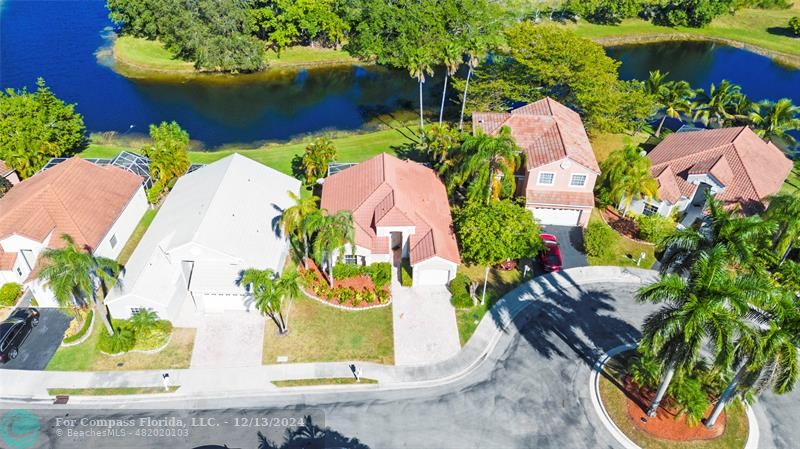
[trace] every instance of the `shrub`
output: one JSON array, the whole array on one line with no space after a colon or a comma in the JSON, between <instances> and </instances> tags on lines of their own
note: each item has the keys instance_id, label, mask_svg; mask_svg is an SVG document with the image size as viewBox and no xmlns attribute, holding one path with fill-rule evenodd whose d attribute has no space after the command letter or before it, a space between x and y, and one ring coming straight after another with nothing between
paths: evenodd
<instances>
[{"instance_id":1,"label":"shrub","mask_svg":"<svg viewBox=\"0 0 800 449\"><path fill-rule=\"evenodd\" d=\"M449 284L448 288L452 295L451 301L454 307L459 308L469 308L474 304L469 294L469 288L471 281L469 277L462 273L457 273L453 280Z\"/></svg>"},{"instance_id":2,"label":"shrub","mask_svg":"<svg viewBox=\"0 0 800 449\"><path fill-rule=\"evenodd\" d=\"M368 273L372 279L374 284L377 289L381 289L389 285L391 278L391 264L387 262L382 262L378 263L373 263L367 267Z\"/></svg>"},{"instance_id":3,"label":"shrub","mask_svg":"<svg viewBox=\"0 0 800 449\"><path fill-rule=\"evenodd\" d=\"M800 16L794 16L796 17L792 17L789 21L789 27L792 31L794 35L799 36L800 36Z\"/></svg>"},{"instance_id":4,"label":"shrub","mask_svg":"<svg viewBox=\"0 0 800 449\"><path fill-rule=\"evenodd\" d=\"M388 301L390 293L389 293L388 289L379 289L375 292L378 301L380 304L384 304Z\"/></svg>"},{"instance_id":5,"label":"shrub","mask_svg":"<svg viewBox=\"0 0 800 449\"><path fill-rule=\"evenodd\" d=\"M86 315L84 321L80 330L76 333L70 336L68 336L63 339L63 343L70 343L78 340L84 336L88 330L92 322L94 312L90 309Z\"/></svg>"},{"instance_id":6,"label":"shrub","mask_svg":"<svg viewBox=\"0 0 800 449\"><path fill-rule=\"evenodd\" d=\"M15 283L5 283L0 289L0 306L14 306L16 302L22 291L22 285Z\"/></svg>"},{"instance_id":7,"label":"shrub","mask_svg":"<svg viewBox=\"0 0 800 449\"><path fill-rule=\"evenodd\" d=\"M405 258L402 263L401 276L401 280L400 278L401 285L405 287L409 287L413 285L413 281L411 272L412 270L409 261Z\"/></svg>"},{"instance_id":8,"label":"shrub","mask_svg":"<svg viewBox=\"0 0 800 449\"><path fill-rule=\"evenodd\" d=\"M649 216L642 215L636 216L636 221L639 227L641 238L648 242L655 243L659 242L666 236L675 230L675 223L671 218L662 216L658 214L654 214Z\"/></svg>"},{"instance_id":9,"label":"shrub","mask_svg":"<svg viewBox=\"0 0 800 449\"><path fill-rule=\"evenodd\" d=\"M689 425L696 425L704 418L709 406L708 396L701 383L694 375L683 375L679 373L673 379L668 389L668 392L680 410L679 414L686 414Z\"/></svg>"},{"instance_id":10,"label":"shrub","mask_svg":"<svg viewBox=\"0 0 800 449\"><path fill-rule=\"evenodd\" d=\"M366 274L366 267L360 265L354 264L339 263L335 265L334 264L333 273L335 279L343 279L357 276L362 274Z\"/></svg>"},{"instance_id":11,"label":"shrub","mask_svg":"<svg viewBox=\"0 0 800 449\"><path fill-rule=\"evenodd\" d=\"M127 352L133 348L136 342L136 337L135 332L128 322L124 321L114 321L113 325L115 333L112 337L103 325L98 343L98 348L105 353L113 354Z\"/></svg>"},{"instance_id":12,"label":"shrub","mask_svg":"<svg viewBox=\"0 0 800 449\"><path fill-rule=\"evenodd\" d=\"M600 221L592 221L588 226L584 232L584 244L587 255L595 257L606 257L610 256L613 250L616 237L615 231L606 224Z\"/></svg>"}]
</instances>

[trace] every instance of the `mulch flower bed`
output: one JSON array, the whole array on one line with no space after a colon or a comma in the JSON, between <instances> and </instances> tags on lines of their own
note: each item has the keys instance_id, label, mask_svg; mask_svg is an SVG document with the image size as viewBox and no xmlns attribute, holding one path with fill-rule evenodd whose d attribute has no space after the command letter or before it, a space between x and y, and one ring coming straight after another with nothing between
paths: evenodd
<instances>
[{"instance_id":1,"label":"mulch flower bed","mask_svg":"<svg viewBox=\"0 0 800 449\"><path fill-rule=\"evenodd\" d=\"M604 219L609 225L613 229L619 233L633 239L640 240L640 230L638 225L635 220L629 217L624 217L615 209L609 207L601 210L601 213Z\"/></svg>"},{"instance_id":2,"label":"mulch flower bed","mask_svg":"<svg viewBox=\"0 0 800 449\"><path fill-rule=\"evenodd\" d=\"M678 441L711 440L722 435L726 425L726 416L723 412L711 430L701 423L691 426L687 421L687 415L679 415L669 398L665 397L658 409L655 417L647 417L646 410L655 395L655 391L645 388L638 387L628 375L623 383L627 400L627 413L635 427L655 437L669 440ZM713 407L713 403L706 413L707 417Z\"/></svg>"},{"instance_id":3,"label":"mulch flower bed","mask_svg":"<svg viewBox=\"0 0 800 449\"><path fill-rule=\"evenodd\" d=\"M322 272L313 260L309 260L307 269L301 266L297 268L305 282L305 287L308 292L319 298L336 305L353 308L364 308L387 303L390 297L389 288L376 289L372 278L366 275L361 275L340 279L334 279L334 287L330 288L328 276Z\"/></svg>"}]
</instances>

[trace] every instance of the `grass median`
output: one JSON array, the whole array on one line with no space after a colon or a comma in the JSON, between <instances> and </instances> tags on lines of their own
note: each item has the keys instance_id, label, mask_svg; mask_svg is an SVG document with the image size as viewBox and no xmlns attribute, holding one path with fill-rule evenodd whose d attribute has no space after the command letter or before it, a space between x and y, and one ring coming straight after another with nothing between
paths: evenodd
<instances>
[{"instance_id":1,"label":"grass median","mask_svg":"<svg viewBox=\"0 0 800 449\"><path fill-rule=\"evenodd\" d=\"M342 378L327 378L305 379L300 379L276 381L272 381L272 384L280 388L292 387L313 386L336 385L348 385L371 384L375 384L379 383L376 379L362 378L357 382L355 378L351 377L346 377Z\"/></svg>"}]
</instances>

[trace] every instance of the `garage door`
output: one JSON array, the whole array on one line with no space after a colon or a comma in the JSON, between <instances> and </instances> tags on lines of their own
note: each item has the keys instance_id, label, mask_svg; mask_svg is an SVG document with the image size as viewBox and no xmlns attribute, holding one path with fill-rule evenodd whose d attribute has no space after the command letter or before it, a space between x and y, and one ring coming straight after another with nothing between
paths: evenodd
<instances>
[{"instance_id":1,"label":"garage door","mask_svg":"<svg viewBox=\"0 0 800 449\"><path fill-rule=\"evenodd\" d=\"M534 218L542 224L547 225L577 226L580 216L580 210L566 209L542 208L534 208L533 211Z\"/></svg>"},{"instance_id":2,"label":"garage door","mask_svg":"<svg viewBox=\"0 0 800 449\"><path fill-rule=\"evenodd\" d=\"M210 313L216 313L223 312L227 310L247 310L246 297L241 295L219 294L195 294L195 297L200 297L202 300L205 312Z\"/></svg>"},{"instance_id":3,"label":"garage door","mask_svg":"<svg viewBox=\"0 0 800 449\"><path fill-rule=\"evenodd\" d=\"M449 271L445 269L434 269L423 269L419 270L413 280L413 285L445 285L449 279Z\"/></svg>"}]
</instances>

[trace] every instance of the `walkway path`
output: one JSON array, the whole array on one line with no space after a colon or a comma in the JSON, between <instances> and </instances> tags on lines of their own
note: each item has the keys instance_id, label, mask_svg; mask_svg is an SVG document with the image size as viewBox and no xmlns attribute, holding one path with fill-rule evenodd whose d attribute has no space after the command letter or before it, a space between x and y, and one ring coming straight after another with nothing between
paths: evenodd
<instances>
[{"instance_id":1,"label":"walkway path","mask_svg":"<svg viewBox=\"0 0 800 449\"><path fill-rule=\"evenodd\" d=\"M456 355L461 348L455 314L455 310L450 301L451 297L450 293L445 286L417 287L403 287L393 282L392 289L393 301L392 305L395 365L422 365L440 362Z\"/></svg>"}]
</instances>

